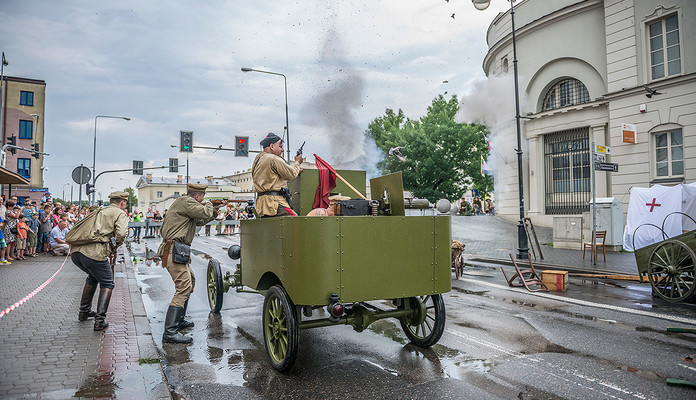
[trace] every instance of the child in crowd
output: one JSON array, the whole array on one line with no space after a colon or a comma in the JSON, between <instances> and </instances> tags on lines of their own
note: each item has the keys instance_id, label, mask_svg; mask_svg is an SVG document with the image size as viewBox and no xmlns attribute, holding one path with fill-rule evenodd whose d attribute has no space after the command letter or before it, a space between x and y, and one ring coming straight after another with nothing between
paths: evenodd
<instances>
[{"instance_id":1,"label":"child in crowd","mask_svg":"<svg viewBox=\"0 0 696 400\"><path fill-rule=\"evenodd\" d=\"M16 240L17 244L17 260L26 260L25 255L26 250L27 246L27 231L28 227L26 223L26 218L24 214L20 213L18 217L17 228L17 236Z\"/></svg>"},{"instance_id":2,"label":"child in crowd","mask_svg":"<svg viewBox=\"0 0 696 400\"><path fill-rule=\"evenodd\" d=\"M38 230L39 226L38 213L37 211L33 211L30 215L29 219L26 223L28 227L28 242L27 255L33 257L39 256L36 254L38 238Z\"/></svg>"},{"instance_id":3,"label":"child in crowd","mask_svg":"<svg viewBox=\"0 0 696 400\"><path fill-rule=\"evenodd\" d=\"M8 261L7 261L5 257L6 249L6 244L3 233L4 224L4 220L0 217L0 265L8 265L12 263Z\"/></svg>"}]
</instances>

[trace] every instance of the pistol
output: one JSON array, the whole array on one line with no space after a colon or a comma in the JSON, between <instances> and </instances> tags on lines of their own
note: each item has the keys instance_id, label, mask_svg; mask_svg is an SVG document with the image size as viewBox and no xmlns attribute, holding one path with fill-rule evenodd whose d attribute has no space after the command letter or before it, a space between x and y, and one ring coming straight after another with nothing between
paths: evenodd
<instances>
[{"instance_id":1,"label":"pistol","mask_svg":"<svg viewBox=\"0 0 696 400\"><path fill-rule=\"evenodd\" d=\"M296 154L296 156L298 155L302 155L302 151L304 146L306 142L307 141L303 141L302 145L299 148Z\"/></svg>"}]
</instances>

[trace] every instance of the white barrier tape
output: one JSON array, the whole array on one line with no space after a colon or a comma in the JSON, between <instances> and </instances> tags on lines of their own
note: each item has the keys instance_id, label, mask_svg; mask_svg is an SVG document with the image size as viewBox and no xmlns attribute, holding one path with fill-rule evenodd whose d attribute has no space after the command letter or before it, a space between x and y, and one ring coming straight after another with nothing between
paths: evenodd
<instances>
[{"instance_id":1,"label":"white barrier tape","mask_svg":"<svg viewBox=\"0 0 696 400\"><path fill-rule=\"evenodd\" d=\"M61 271L67 260L68 256L67 254L61 266L58 271L57 271L46 281L29 294L11 306L1 311L0 312L0 319L6 315L30 299L39 292L52 281L57 274Z\"/></svg>"}]
</instances>

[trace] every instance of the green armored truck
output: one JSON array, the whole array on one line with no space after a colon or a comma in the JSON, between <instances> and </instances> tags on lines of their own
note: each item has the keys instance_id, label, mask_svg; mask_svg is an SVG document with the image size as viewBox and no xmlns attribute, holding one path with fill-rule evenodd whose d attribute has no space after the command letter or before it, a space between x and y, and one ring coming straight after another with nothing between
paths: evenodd
<instances>
[{"instance_id":1,"label":"green armored truck","mask_svg":"<svg viewBox=\"0 0 696 400\"><path fill-rule=\"evenodd\" d=\"M300 330L347 323L360 333L378 319L397 318L410 342L422 347L430 347L440 339L445 326L445 307L441 294L451 290L450 237L449 216L405 216L401 172L370 180L371 198L362 203L351 200L342 205L342 214L361 214L365 215L304 216L311 211L319 180L318 169L302 171L299 177L289 183L296 217L265 218L241 221L241 246L231 246L228 252L231 258L240 260L234 272L227 271L224 277L218 260L210 260L207 271L208 297L212 312L219 312L222 306L223 294L233 287L239 292L255 292L265 296L262 319L265 344L271 365L281 372L291 368L297 356ZM359 193L365 193L366 171L338 171ZM353 192L346 184L339 182L333 192L349 195Z\"/></svg>"}]
</instances>

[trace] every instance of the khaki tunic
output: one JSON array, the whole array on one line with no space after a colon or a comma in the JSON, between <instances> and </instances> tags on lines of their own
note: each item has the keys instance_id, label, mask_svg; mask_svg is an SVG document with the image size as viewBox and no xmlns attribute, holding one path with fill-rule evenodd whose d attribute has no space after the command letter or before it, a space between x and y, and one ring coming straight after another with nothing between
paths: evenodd
<instances>
[{"instance_id":1,"label":"khaki tunic","mask_svg":"<svg viewBox=\"0 0 696 400\"><path fill-rule=\"evenodd\" d=\"M157 255L162 257L166 240L173 240L190 245L194 239L196 226L201 226L213 220L217 215L217 209L210 203L201 204L192 197L185 195L177 198L168 210L163 221L160 233L163 240L158 249Z\"/></svg>"},{"instance_id":2,"label":"khaki tunic","mask_svg":"<svg viewBox=\"0 0 696 400\"><path fill-rule=\"evenodd\" d=\"M286 186L288 181L297 177L302 169L297 161L293 161L292 165L288 165L282 158L273 154L265 152L260 152L254 160L252 167L252 176L255 192L277 191ZM259 216L271 215L276 215L278 206L289 207L288 203L283 196L271 195L257 196L256 205L256 209Z\"/></svg>"},{"instance_id":3,"label":"khaki tunic","mask_svg":"<svg viewBox=\"0 0 696 400\"><path fill-rule=\"evenodd\" d=\"M93 226L97 232L104 232L103 238L103 242L97 242L84 245L71 247L71 252L76 253L78 252L91 259L97 261L103 261L107 260L110 254L115 251L110 244L110 238L115 236L117 247L123 243L127 235L128 227L128 219L127 214L116 205L111 204L100 211Z\"/></svg>"}]
</instances>

